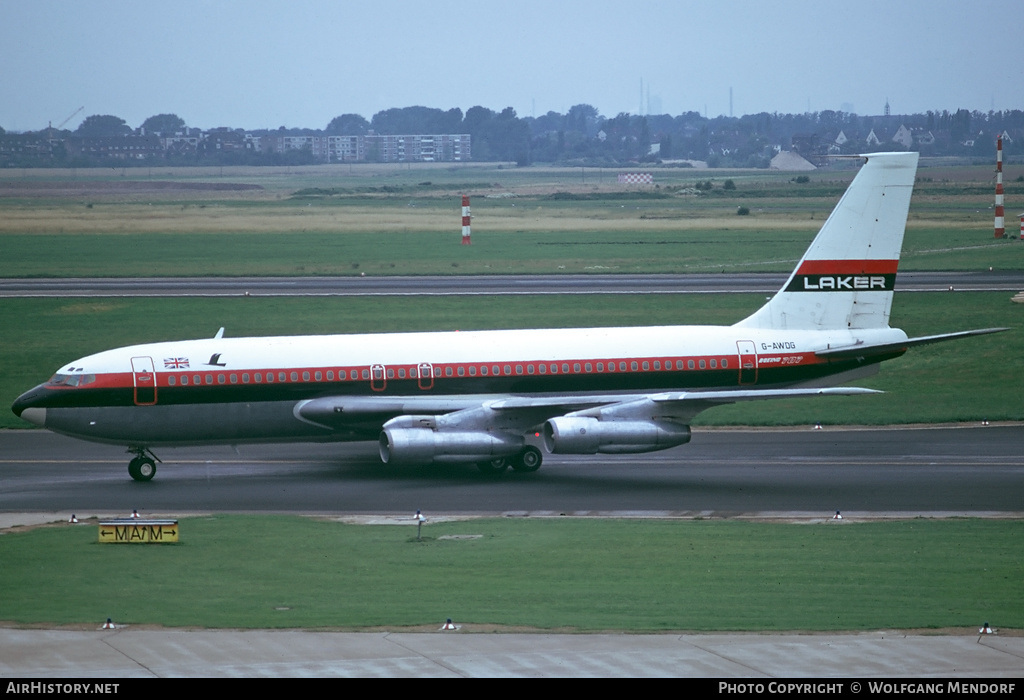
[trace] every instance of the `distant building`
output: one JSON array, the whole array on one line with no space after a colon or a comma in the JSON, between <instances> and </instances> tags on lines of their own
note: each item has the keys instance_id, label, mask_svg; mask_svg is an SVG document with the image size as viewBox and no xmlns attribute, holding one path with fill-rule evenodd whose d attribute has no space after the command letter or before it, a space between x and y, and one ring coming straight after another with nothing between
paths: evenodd
<instances>
[{"instance_id":1,"label":"distant building","mask_svg":"<svg viewBox=\"0 0 1024 700\"><path fill-rule=\"evenodd\" d=\"M390 135L369 134L356 136L334 135L266 136L269 141L264 150L286 151L308 149L315 159L327 162L373 161L378 162L459 162L471 159L471 136L466 134L416 135Z\"/></svg>"},{"instance_id":2,"label":"distant building","mask_svg":"<svg viewBox=\"0 0 1024 700\"><path fill-rule=\"evenodd\" d=\"M913 145L913 136L911 131L906 126L901 124L899 128L893 136L891 140L892 142L897 143L908 149Z\"/></svg>"},{"instance_id":3,"label":"distant building","mask_svg":"<svg viewBox=\"0 0 1024 700\"><path fill-rule=\"evenodd\" d=\"M164 148L158 135L153 134L145 136L136 135L101 137L68 138L64 142L69 156L80 155L90 157L111 158L123 160L139 160L164 154Z\"/></svg>"},{"instance_id":4,"label":"distant building","mask_svg":"<svg viewBox=\"0 0 1024 700\"><path fill-rule=\"evenodd\" d=\"M14 162L33 161L51 161L54 155L53 151L54 145L58 143L57 139L48 139L39 134L5 134L0 136L0 164L6 164Z\"/></svg>"},{"instance_id":5,"label":"distant building","mask_svg":"<svg viewBox=\"0 0 1024 700\"><path fill-rule=\"evenodd\" d=\"M365 138L368 155L368 159L380 162L457 162L469 160L471 156L471 138L469 134L417 135L387 135L371 134L361 138Z\"/></svg>"},{"instance_id":6,"label":"distant building","mask_svg":"<svg viewBox=\"0 0 1024 700\"><path fill-rule=\"evenodd\" d=\"M784 171L808 171L817 169L816 166L804 158L800 154L790 151L782 151L772 158L770 165L770 169Z\"/></svg>"}]
</instances>

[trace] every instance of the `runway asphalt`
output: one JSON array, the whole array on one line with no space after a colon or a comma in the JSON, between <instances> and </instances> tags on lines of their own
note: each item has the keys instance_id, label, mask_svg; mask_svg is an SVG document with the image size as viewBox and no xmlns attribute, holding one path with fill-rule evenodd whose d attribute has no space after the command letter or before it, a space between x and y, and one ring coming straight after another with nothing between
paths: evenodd
<instances>
[{"instance_id":1,"label":"runway asphalt","mask_svg":"<svg viewBox=\"0 0 1024 700\"><path fill-rule=\"evenodd\" d=\"M211 296L324 296L522 294L606 294L743 292L774 293L783 285L789 275L765 273L633 275L552 275L409 277L368 276L364 277L132 278L0 279L0 297ZM940 272L901 272L896 281L896 291L946 291L951 288L962 291L1019 291L1024 289L1024 273L1016 271Z\"/></svg>"},{"instance_id":2,"label":"runway asphalt","mask_svg":"<svg viewBox=\"0 0 1024 700\"><path fill-rule=\"evenodd\" d=\"M399 468L381 465L375 443L282 444L198 447L157 450L162 462L152 483L137 483L128 478L125 449L75 440L44 431L0 431L0 513L25 512L130 513L132 509L151 512L220 511L248 512L397 513L543 514L647 513L679 516L732 517L774 513L797 513L818 518L840 510L846 514L1004 514L1024 512L1024 424L879 429L695 430L690 444L653 454L576 456L545 455L544 465L534 474L508 473L498 480L485 478L471 465Z\"/></svg>"}]
</instances>

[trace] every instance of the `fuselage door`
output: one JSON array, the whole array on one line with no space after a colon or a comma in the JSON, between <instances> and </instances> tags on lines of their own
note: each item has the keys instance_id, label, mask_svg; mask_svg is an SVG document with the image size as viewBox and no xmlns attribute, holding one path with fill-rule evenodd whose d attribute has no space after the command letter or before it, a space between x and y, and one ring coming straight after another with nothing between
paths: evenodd
<instances>
[{"instance_id":1,"label":"fuselage door","mask_svg":"<svg viewBox=\"0 0 1024 700\"><path fill-rule=\"evenodd\" d=\"M756 347L752 341L746 340L737 341L739 368L739 378L738 380L740 385L753 384L757 382L757 363L758 361Z\"/></svg>"},{"instance_id":2,"label":"fuselage door","mask_svg":"<svg viewBox=\"0 0 1024 700\"><path fill-rule=\"evenodd\" d=\"M133 376L134 396L134 404L139 405L154 405L157 401L156 375L153 360L149 357L133 357L131 360Z\"/></svg>"},{"instance_id":3,"label":"fuselage door","mask_svg":"<svg viewBox=\"0 0 1024 700\"><path fill-rule=\"evenodd\" d=\"M386 387L386 378L385 367L380 364L375 364L370 367L371 385L371 390L376 391L384 391Z\"/></svg>"},{"instance_id":4,"label":"fuselage door","mask_svg":"<svg viewBox=\"0 0 1024 700\"><path fill-rule=\"evenodd\" d=\"M429 390L433 388L433 369L431 363L420 363L418 366L418 387L422 390Z\"/></svg>"}]
</instances>

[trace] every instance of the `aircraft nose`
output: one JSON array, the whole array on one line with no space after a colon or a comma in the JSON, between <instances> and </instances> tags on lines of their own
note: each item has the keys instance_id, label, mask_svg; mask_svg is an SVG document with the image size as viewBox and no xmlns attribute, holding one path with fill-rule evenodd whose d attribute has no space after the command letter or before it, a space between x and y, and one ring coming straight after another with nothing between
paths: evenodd
<instances>
[{"instance_id":1,"label":"aircraft nose","mask_svg":"<svg viewBox=\"0 0 1024 700\"><path fill-rule=\"evenodd\" d=\"M46 409L35 404L42 395L38 386L18 397L12 405L12 411L22 419L39 426L43 426L45 423Z\"/></svg>"}]
</instances>

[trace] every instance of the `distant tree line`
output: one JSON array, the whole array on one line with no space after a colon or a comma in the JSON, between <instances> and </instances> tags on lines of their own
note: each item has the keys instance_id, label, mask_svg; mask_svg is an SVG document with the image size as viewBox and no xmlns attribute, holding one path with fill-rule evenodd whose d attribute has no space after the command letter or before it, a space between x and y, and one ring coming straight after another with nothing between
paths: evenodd
<instances>
[{"instance_id":1,"label":"distant tree line","mask_svg":"<svg viewBox=\"0 0 1024 700\"><path fill-rule=\"evenodd\" d=\"M766 167L779 150L796 150L807 157L878 150L917 150L926 155L991 156L996 136L1006 134L1005 154L1024 154L1024 111L929 111L923 114L872 116L829 110L799 114L760 113L735 117L707 117L692 111L675 116L619 114L605 117L591 104L578 104L564 114L552 111L538 117L520 117L510 106L498 112L481 106L445 110L420 106L386 109L369 118L347 112L332 119L324 129L270 129L248 130L226 127L203 131L190 127L176 114L154 114L135 129L114 115L88 115L75 131L50 129L16 135L0 129L0 165L86 166L93 165L299 164L318 162L310 150L275 150L263 147L271 136L296 135L361 136L369 135L470 134L473 161L513 161L523 166L535 162L612 167L630 163L705 161L712 167ZM129 158L109 144L97 146L104 139L123 139Z\"/></svg>"}]
</instances>

